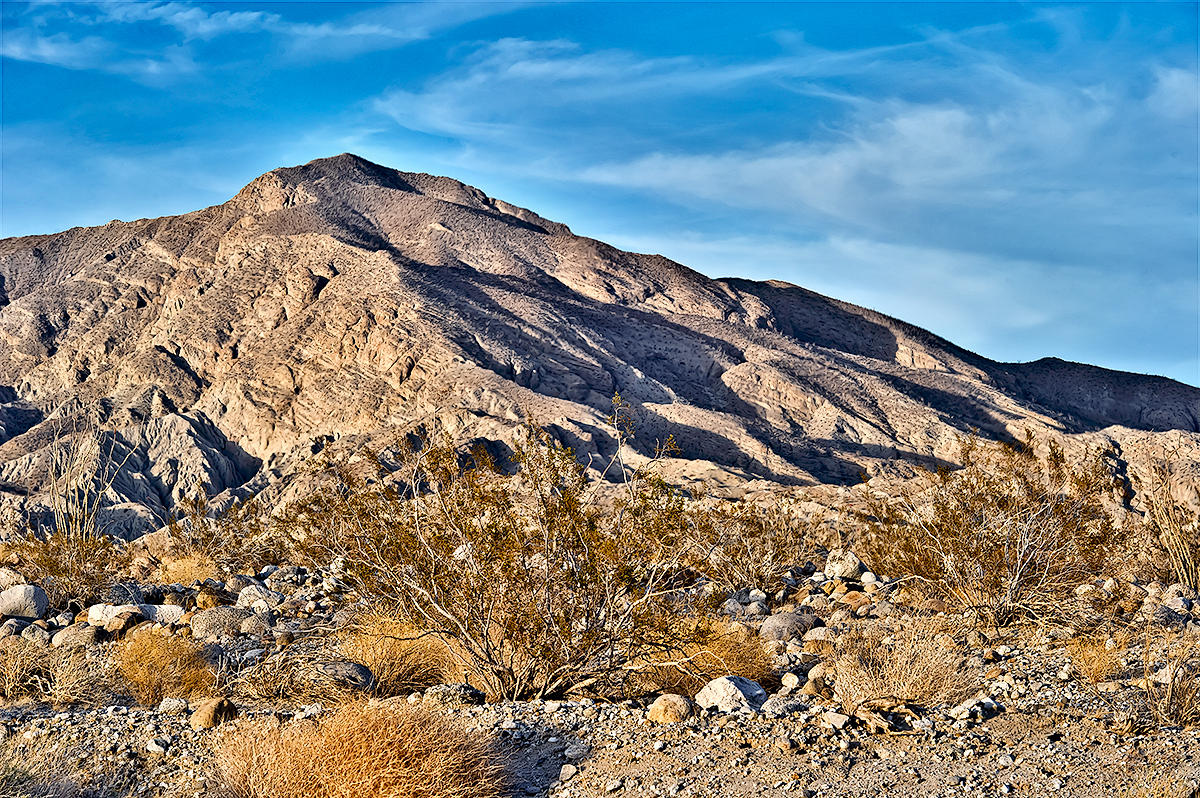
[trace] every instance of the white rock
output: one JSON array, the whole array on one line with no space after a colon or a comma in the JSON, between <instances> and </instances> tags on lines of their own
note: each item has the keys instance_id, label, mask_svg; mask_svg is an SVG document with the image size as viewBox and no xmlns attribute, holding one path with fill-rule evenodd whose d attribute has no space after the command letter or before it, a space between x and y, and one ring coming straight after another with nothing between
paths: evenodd
<instances>
[{"instance_id":1,"label":"white rock","mask_svg":"<svg viewBox=\"0 0 1200 798\"><path fill-rule=\"evenodd\" d=\"M834 549L829 552L823 572L828 578L857 579L866 569L861 560L851 551L847 549Z\"/></svg>"},{"instance_id":2,"label":"white rock","mask_svg":"<svg viewBox=\"0 0 1200 798\"><path fill-rule=\"evenodd\" d=\"M725 676L710 681L696 696L696 703L701 707L727 713L757 710L767 699L767 693L758 683L740 676Z\"/></svg>"},{"instance_id":3,"label":"white rock","mask_svg":"<svg viewBox=\"0 0 1200 798\"><path fill-rule=\"evenodd\" d=\"M261 601L261 609L272 609L282 604L286 597L282 594L259 585L250 585L240 590L235 606L241 608L260 608Z\"/></svg>"},{"instance_id":4,"label":"white rock","mask_svg":"<svg viewBox=\"0 0 1200 798\"><path fill-rule=\"evenodd\" d=\"M20 618L28 620L37 620L43 618L49 608L48 596L42 588L35 585L21 584L9 588L0 592L0 615L11 618Z\"/></svg>"}]
</instances>

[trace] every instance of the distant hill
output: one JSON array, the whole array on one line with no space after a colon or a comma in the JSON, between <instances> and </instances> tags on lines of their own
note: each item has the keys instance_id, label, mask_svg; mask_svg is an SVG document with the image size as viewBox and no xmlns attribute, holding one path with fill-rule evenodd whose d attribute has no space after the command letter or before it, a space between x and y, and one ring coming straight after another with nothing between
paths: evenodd
<instances>
[{"instance_id":1,"label":"distant hill","mask_svg":"<svg viewBox=\"0 0 1200 798\"><path fill-rule=\"evenodd\" d=\"M306 460L327 447L385 443L407 432L441 433L498 447L523 420L538 421L585 454L610 455L614 444L603 423L617 391L633 406L644 451L670 433L682 446L671 472L734 494L748 485L848 484L872 474L955 461L957 436L973 428L994 439L1017 436L1025 429L1061 437L1070 452L1109 443L1131 464L1166 448L1195 468L1200 462L1200 390L1173 381L1048 359L1026 364L996 363L898 320L785 283L711 279L661 256L626 253L449 178L398 172L348 154L266 173L223 204L186 214L0 241L0 495L14 506L36 507L41 501L49 454L66 433L100 428L125 465L106 496L129 534L163 523L182 494L202 481L216 494L281 496Z\"/></svg>"}]
</instances>

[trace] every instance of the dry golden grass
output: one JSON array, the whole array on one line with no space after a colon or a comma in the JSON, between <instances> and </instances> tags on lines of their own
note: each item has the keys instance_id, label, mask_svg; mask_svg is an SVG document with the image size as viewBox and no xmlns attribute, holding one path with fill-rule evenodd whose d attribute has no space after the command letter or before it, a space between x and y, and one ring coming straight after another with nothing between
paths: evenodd
<instances>
[{"instance_id":1,"label":"dry golden grass","mask_svg":"<svg viewBox=\"0 0 1200 798\"><path fill-rule=\"evenodd\" d=\"M490 738L470 733L452 719L416 707L352 704L318 720L294 721L281 726L271 721L244 724L223 738L216 746L214 761L220 783L230 798L500 798L505 785L505 767Z\"/></svg>"},{"instance_id":2,"label":"dry golden grass","mask_svg":"<svg viewBox=\"0 0 1200 798\"><path fill-rule=\"evenodd\" d=\"M216 564L211 557L200 553L189 553L163 561L159 566L155 574L155 581L162 584L176 584L189 585L195 582L218 577L219 572Z\"/></svg>"},{"instance_id":3,"label":"dry golden grass","mask_svg":"<svg viewBox=\"0 0 1200 798\"><path fill-rule=\"evenodd\" d=\"M885 699L925 707L961 700L976 689L977 685L966 669L962 650L952 637L933 624L923 623L910 626L890 636L878 636L855 630L839 637L837 657L834 662L836 695L848 713L852 714L865 702Z\"/></svg>"},{"instance_id":4,"label":"dry golden grass","mask_svg":"<svg viewBox=\"0 0 1200 798\"><path fill-rule=\"evenodd\" d=\"M1144 669L1145 677L1141 683L1145 708L1152 722L1159 726L1176 726L1191 728L1200 726L1200 644L1189 638L1176 638L1166 635L1156 639L1148 633L1144 651L1145 665ZM1151 678L1157 672L1159 679Z\"/></svg>"},{"instance_id":5,"label":"dry golden grass","mask_svg":"<svg viewBox=\"0 0 1200 798\"><path fill-rule=\"evenodd\" d=\"M93 700L102 695L108 686L108 675L81 650L52 649L20 641L8 644L0 648L0 696L10 702L26 699L46 701L56 706L61 706Z\"/></svg>"},{"instance_id":6,"label":"dry golden grass","mask_svg":"<svg viewBox=\"0 0 1200 798\"><path fill-rule=\"evenodd\" d=\"M1120 671L1122 655L1127 646L1127 640L1123 634L1112 638L1113 644L1109 644L1109 637L1102 635L1091 635L1074 638L1070 641L1067 649L1073 668L1083 679L1092 684L1109 680Z\"/></svg>"},{"instance_id":7,"label":"dry golden grass","mask_svg":"<svg viewBox=\"0 0 1200 798\"><path fill-rule=\"evenodd\" d=\"M683 645L664 649L630 666L631 676L626 686L627 691L645 694L680 691L693 695L712 679L728 675L737 675L756 681L771 690L778 682L771 656L756 635L739 625L703 620L693 622L695 629L678 637L686 641Z\"/></svg>"},{"instance_id":8,"label":"dry golden grass","mask_svg":"<svg viewBox=\"0 0 1200 798\"><path fill-rule=\"evenodd\" d=\"M215 683L214 673L200 646L190 639L168 635L153 631L142 631L128 637L117 645L113 657L118 672L128 685L134 696L142 705L155 706L165 697L192 698L210 693Z\"/></svg>"},{"instance_id":9,"label":"dry golden grass","mask_svg":"<svg viewBox=\"0 0 1200 798\"><path fill-rule=\"evenodd\" d=\"M0 796L7 798L74 798L81 795L82 789L72 775L62 759L30 757L29 752L18 751L14 745L6 745L0 751Z\"/></svg>"},{"instance_id":10,"label":"dry golden grass","mask_svg":"<svg viewBox=\"0 0 1200 798\"><path fill-rule=\"evenodd\" d=\"M346 659L365 665L375 675L375 692L384 697L404 694L432 685L455 680L462 670L450 656L444 643L436 636L423 635L406 622L383 613L369 613L359 617L349 629L342 633L338 646L341 653Z\"/></svg>"},{"instance_id":11,"label":"dry golden grass","mask_svg":"<svg viewBox=\"0 0 1200 798\"><path fill-rule=\"evenodd\" d=\"M43 735L27 741L22 736L0 745L0 798L123 798L137 794L140 777L138 763L115 760L92 765L86 773L75 763L79 760L72 748L76 743L68 738L56 735Z\"/></svg>"}]
</instances>

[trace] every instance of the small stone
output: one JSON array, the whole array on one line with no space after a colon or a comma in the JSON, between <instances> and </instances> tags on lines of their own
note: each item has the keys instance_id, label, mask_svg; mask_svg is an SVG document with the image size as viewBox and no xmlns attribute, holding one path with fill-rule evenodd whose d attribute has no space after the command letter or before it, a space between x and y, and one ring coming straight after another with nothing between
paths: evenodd
<instances>
[{"instance_id":1,"label":"small stone","mask_svg":"<svg viewBox=\"0 0 1200 798\"><path fill-rule=\"evenodd\" d=\"M574 765L568 763L561 766L559 773L559 781L566 783L577 774L578 768Z\"/></svg>"},{"instance_id":2,"label":"small stone","mask_svg":"<svg viewBox=\"0 0 1200 798\"><path fill-rule=\"evenodd\" d=\"M824 626L824 622L814 614L804 613L783 612L772 615L765 619L759 630L759 635L762 639L784 641L803 638L812 629Z\"/></svg>"},{"instance_id":3,"label":"small stone","mask_svg":"<svg viewBox=\"0 0 1200 798\"><path fill-rule=\"evenodd\" d=\"M838 729L843 729L850 723L850 716L830 710L822 714L821 718L822 724L829 728Z\"/></svg>"},{"instance_id":4,"label":"small stone","mask_svg":"<svg viewBox=\"0 0 1200 798\"><path fill-rule=\"evenodd\" d=\"M615 779L608 782L605 787L605 793L613 793L622 790L624 786L623 780L619 779Z\"/></svg>"},{"instance_id":5,"label":"small stone","mask_svg":"<svg viewBox=\"0 0 1200 798\"><path fill-rule=\"evenodd\" d=\"M681 722L691 717L693 713L693 702L684 696L673 694L662 694L649 707L647 717L652 723L665 724Z\"/></svg>"},{"instance_id":6,"label":"small stone","mask_svg":"<svg viewBox=\"0 0 1200 798\"><path fill-rule=\"evenodd\" d=\"M236 717L238 713L237 707L227 698L215 698L203 702L196 707L189 719L189 723L194 730L200 730L213 728L222 723Z\"/></svg>"},{"instance_id":7,"label":"small stone","mask_svg":"<svg viewBox=\"0 0 1200 798\"><path fill-rule=\"evenodd\" d=\"M763 601L754 601L746 606L744 611L747 616L759 617L769 615L770 613L770 607Z\"/></svg>"},{"instance_id":8,"label":"small stone","mask_svg":"<svg viewBox=\"0 0 1200 798\"><path fill-rule=\"evenodd\" d=\"M158 706L157 710L162 713L167 714L181 714L187 711L189 707L188 701L184 699L176 697L164 697Z\"/></svg>"},{"instance_id":9,"label":"small stone","mask_svg":"<svg viewBox=\"0 0 1200 798\"><path fill-rule=\"evenodd\" d=\"M743 711L757 710L767 699L767 693L758 683L740 676L724 676L711 681L696 695L696 703L701 707L727 713Z\"/></svg>"},{"instance_id":10,"label":"small stone","mask_svg":"<svg viewBox=\"0 0 1200 798\"><path fill-rule=\"evenodd\" d=\"M168 745L167 741L162 738L154 738L146 743L146 750L152 754L162 755L166 753Z\"/></svg>"},{"instance_id":11,"label":"small stone","mask_svg":"<svg viewBox=\"0 0 1200 798\"><path fill-rule=\"evenodd\" d=\"M479 690L467 684L443 684L433 686L427 689L424 694L424 700L443 706L472 706L482 705L486 700L486 696Z\"/></svg>"},{"instance_id":12,"label":"small stone","mask_svg":"<svg viewBox=\"0 0 1200 798\"><path fill-rule=\"evenodd\" d=\"M239 592L235 606L240 608L273 609L283 603L287 599L284 595L257 584L252 584L245 587Z\"/></svg>"},{"instance_id":13,"label":"small stone","mask_svg":"<svg viewBox=\"0 0 1200 798\"><path fill-rule=\"evenodd\" d=\"M103 630L99 627L84 623L78 623L59 630L51 637L51 645L55 647L70 648L86 647L98 644L104 640Z\"/></svg>"},{"instance_id":14,"label":"small stone","mask_svg":"<svg viewBox=\"0 0 1200 798\"><path fill-rule=\"evenodd\" d=\"M834 549L829 552L823 572L829 579L857 579L866 569L863 563L852 551L845 549Z\"/></svg>"}]
</instances>

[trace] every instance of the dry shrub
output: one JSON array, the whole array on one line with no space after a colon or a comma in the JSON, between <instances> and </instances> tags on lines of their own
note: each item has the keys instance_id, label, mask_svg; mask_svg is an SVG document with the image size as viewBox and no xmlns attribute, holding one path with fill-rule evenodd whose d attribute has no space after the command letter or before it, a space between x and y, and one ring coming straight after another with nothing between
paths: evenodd
<instances>
[{"instance_id":1,"label":"dry shrub","mask_svg":"<svg viewBox=\"0 0 1200 798\"><path fill-rule=\"evenodd\" d=\"M144 629L127 637L116 645L113 657L118 672L139 702L147 706L155 706L165 697L190 698L210 694L215 684L215 675L202 647L191 639Z\"/></svg>"},{"instance_id":2,"label":"dry shrub","mask_svg":"<svg viewBox=\"0 0 1200 798\"><path fill-rule=\"evenodd\" d=\"M178 542L182 557L206 565L211 562L214 572L227 574L256 570L267 564L283 564L295 561L298 556L292 541L285 535L278 535L270 523L268 510L254 498L234 503L222 512L216 512L210 507L206 486L198 485L192 493L181 498L178 504L180 513L168 526L171 539Z\"/></svg>"},{"instance_id":3,"label":"dry shrub","mask_svg":"<svg viewBox=\"0 0 1200 798\"><path fill-rule=\"evenodd\" d=\"M1152 464L1149 478L1142 487L1147 509L1147 524L1164 550L1173 578L1195 590L1200 590L1200 512L1174 496L1171 489L1174 465L1174 457ZM1200 500L1200 487L1192 485L1189 490Z\"/></svg>"},{"instance_id":4,"label":"dry shrub","mask_svg":"<svg viewBox=\"0 0 1200 798\"><path fill-rule=\"evenodd\" d=\"M771 690L778 682L773 659L757 636L744 626L705 620L683 620L694 628L680 637L688 642L680 647L656 652L641 662L629 664L630 676L625 689L635 693L646 694L668 692L684 692L693 695L711 680L728 675L737 675L756 681Z\"/></svg>"},{"instance_id":5,"label":"dry shrub","mask_svg":"<svg viewBox=\"0 0 1200 798\"><path fill-rule=\"evenodd\" d=\"M980 621L1000 626L1020 617L1060 617L1072 604L1074 588L1100 570L1119 541L1117 532L1102 502L1114 485L1102 457L1097 456L1084 468L1069 467L1060 448L1051 441L1045 458L1036 454L1031 436L1021 445L988 444L972 436L964 440L961 471L942 469L906 487L894 501L876 498L871 509L874 519L867 548L871 563L889 573L911 574L939 596L951 599L973 612Z\"/></svg>"},{"instance_id":6,"label":"dry shrub","mask_svg":"<svg viewBox=\"0 0 1200 798\"><path fill-rule=\"evenodd\" d=\"M584 691L621 673L624 664L675 643L676 618L690 611L685 568L687 562L685 496L648 472L651 466L626 474L625 491L614 507L600 501L600 483L569 449L538 428L528 428L526 438L515 445L516 476L503 472L482 449L465 458L446 444L410 451L395 468L381 468L367 479L338 466L330 470L338 483L293 506L280 522L281 532L290 539L314 541L313 558L343 561L347 580L364 596L415 628L434 632L476 685L495 698L525 698Z\"/></svg>"},{"instance_id":7,"label":"dry shrub","mask_svg":"<svg viewBox=\"0 0 1200 798\"><path fill-rule=\"evenodd\" d=\"M746 501L712 503L696 503L686 508L687 522L683 527L689 531L687 546L693 550L693 567L713 583L729 592L747 588L774 589L789 569L814 558L818 542L829 542L829 533L822 515L816 513L803 518L798 512L785 508L777 500L766 506Z\"/></svg>"},{"instance_id":8,"label":"dry shrub","mask_svg":"<svg viewBox=\"0 0 1200 798\"><path fill-rule=\"evenodd\" d=\"M105 496L134 451L128 448L122 456L115 436L64 431L48 456L49 519L33 528L26 528L10 542L8 553L17 557L18 568L29 581L39 584L46 592L53 607L65 607L70 603L83 607L114 584L128 565L128 558L121 544L107 532Z\"/></svg>"},{"instance_id":9,"label":"dry shrub","mask_svg":"<svg viewBox=\"0 0 1200 798\"><path fill-rule=\"evenodd\" d=\"M145 792L138 789L144 779L141 763L116 759L100 762L92 762L86 771L78 765L79 759L75 741L65 735L42 735L29 740L19 737L0 745L0 798L124 798Z\"/></svg>"},{"instance_id":10,"label":"dry shrub","mask_svg":"<svg viewBox=\"0 0 1200 798\"><path fill-rule=\"evenodd\" d=\"M323 675L318 669L318 664L343 659L332 640L292 645L276 651L237 672L225 685L230 693L248 702L293 706L304 703L317 702L328 705L343 704L360 700L363 695L361 690Z\"/></svg>"},{"instance_id":11,"label":"dry shrub","mask_svg":"<svg viewBox=\"0 0 1200 798\"><path fill-rule=\"evenodd\" d=\"M0 795L4 798L76 798L82 794L82 789L64 760L60 758L31 757L28 751L19 751L15 745L9 744L0 749Z\"/></svg>"},{"instance_id":12,"label":"dry shrub","mask_svg":"<svg viewBox=\"0 0 1200 798\"><path fill-rule=\"evenodd\" d=\"M439 636L421 633L404 620L382 613L368 613L357 618L350 628L342 633L338 646L341 653L346 659L365 665L375 675L375 692L385 697L405 694L432 685L456 680L460 673L455 671L457 667Z\"/></svg>"},{"instance_id":13,"label":"dry shrub","mask_svg":"<svg viewBox=\"0 0 1200 798\"><path fill-rule=\"evenodd\" d=\"M243 724L217 744L214 757L218 780L230 798L498 798L505 793L504 765L489 737L467 732L456 720L415 707L359 704L344 707L318 720L294 721L283 725L270 721Z\"/></svg>"},{"instance_id":14,"label":"dry shrub","mask_svg":"<svg viewBox=\"0 0 1200 798\"><path fill-rule=\"evenodd\" d=\"M834 662L836 694L848 714L854 714L864 703L885 699L926 708L960 700L975 690L978 686L966 669L962 650L954 638L932 623L916 623L890 635L874 634L856 628L838 638L838 654Z\"/></svg>"},{"instance_id":15,"label":"dry shrub","mask_svg":"<svg viewBox=\"0 0 1200 798\"><path fill-rule=\"evenodd\" d=\"M82 650L56 649L21 641L0 646L0 695L9 702L25 699L48 702L56 706L62 706L95 700L101 697L108 686L108 674Z\"/></svg>"},{"instance_id":16,"label":"dry shrub","mask_svg":"<svg viewBox=\"0 0 1200 798\"><path fill-rule=\"evenodd\" d=\"M207 579L220 577L218 567L211 557L200 553L190 553L165 560L159 565L155 575L155 581L162 584L173 584L190 585L196 582L202 582Z\"/></svg>"},{"instance_id":17,"label":"dry shrub","mask_svg":"<svg viewBox=\"0 0 1200 798\"><path fill-rule=\"evenodd\" d=\"M1157 640L1148 631L1144 652L1145 661L1144 678L1141 682L1144 705L1151 721L1158 726L1177 726L1188 728L1200 726L1200 644L1191 637L1172 638L1168 634ZM1153 678L1157 669L1158 673L1166 677L1161 681Z\"/></svg>"},{"instance_id":18,"label":"dry shrub","mask_svg":"<svg viewBox=\"0 0 1200 798\"><path fill-rule=\"evenodd\" d=\"M1122 656L1127 644L1122 634L1112 638L1113 644L1106 635L1084 635L1070 640L1067 649L1074 670L1089 683L1094 684L1109 680L1121 670Z\"/></svg>"},{"instance_id":19,"label":"dry shrub","mask_svg":"<svg viewBox=\"0 0 1200 798\"><path fill-rule=\"evenodd\" d=\"M10 542L8 550L17 560L17 569L32 583L40 585L46 592L52 607L63 608L73 603L78 608L84 607L92 600L102 595L116 582L127 565L127 558L117 542L107 536L80 530L65 529L61 531L45 533L27 531L23 537Z\"/></svg>"}]
</instances>

